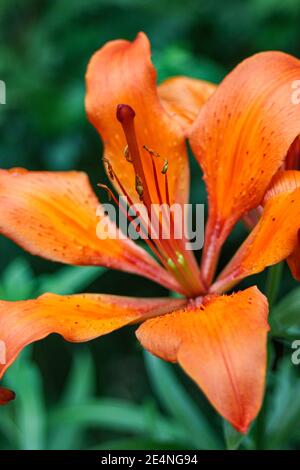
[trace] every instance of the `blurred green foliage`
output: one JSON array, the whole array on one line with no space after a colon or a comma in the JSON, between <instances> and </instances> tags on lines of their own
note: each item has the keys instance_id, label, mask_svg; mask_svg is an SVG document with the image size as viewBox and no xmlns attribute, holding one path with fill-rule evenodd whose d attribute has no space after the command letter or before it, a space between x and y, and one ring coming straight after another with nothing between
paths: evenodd
<instances>
[{"instance_id":1,"label":"blurred green foliage","mask_svg":"<svg viewBox=\"0 0 300 470\"><path fill-rule=\"evenodd\" d=\"M55 0L0 0L0 79L5 81L7 88L7 104L0 107L0 149L1 167L24 166L31 169L66 170L75 168L87 171L95 182L105 178L100 160L101 146L97 134L87 122L84 110L84 76L87 63L92 53L108 40L121 37L132 39L140 29L150 36L153 47L153 57L160 81L171 75L182 74L205 79L218 83L230 69L245 57L261 50L278 49L300 56L300 0L199 0ZM128 449L175 448L299 448L300 392L299 368L291 364L291 340L299 335L300 291L285 268L279 284L280 301L272 311L271 320L273 335L282 339L270 342L270 367L266 400L260 417L244 439L216 415L196 387L176 368L142 353L135 341L130 328L85 345L70 345L53 336L27 349L7 374L6 383L16 389L18 398L12 405L0 409L0 448L32 449L83 448ZM26 299L47 291L65 294L84 290L131 295L150 296L166 294L165 290L142 278L95 268L62 267L27 255L10 241L0 238L0 298L10 300ZM197 164L192 160L192 201L204 201L204 190ZM245 232L239 226L227 243L223 262L230 257ZM257 283L266 292L266 276L257 276ZM277 276L269 275L268 289L272 289Z\"/></svg>"}]
</instances>

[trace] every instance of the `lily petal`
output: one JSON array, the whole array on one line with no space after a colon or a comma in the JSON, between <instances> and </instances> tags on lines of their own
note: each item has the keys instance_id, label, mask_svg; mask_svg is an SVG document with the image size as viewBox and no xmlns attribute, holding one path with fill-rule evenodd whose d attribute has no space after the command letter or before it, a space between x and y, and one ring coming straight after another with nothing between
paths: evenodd
<instances>
[{"instance_id":1,"label":"lily petal","mask_svg":"<svg viewBox=\"0 0 300 470\"><path fill-rule=\"evenodd\" d=\"M219 413L226 419L240 432L246 432L251 422L256 416L261 406L264 389L266 366L266 343L267 333L269 329L267 321L268 308L266 299L255 286L230 296L214 296L210 298L204 298L203 305L192 304L185 309L173 312L162 317L149 320L142 324L137 331L137 336L144 347L152 353L167 361L178 362L188 375L196 382Z\"/></svg>"},{"instance_id":2,"label":"lily petal","mask_svg":"<svg viewBox=\"0 0 300 470\"><path fill-rule=\"evenodd\" d=\"M209 283L213 276L219 251L228 234L234 225L245 213L259 205L272 177L282 164L290 147L300 132L300 107L292 101L293 83L300 75L300 61L292 56L279 52L265 52L256 55L242 62L225 78L209 101L204 105L192 128L190 135L191 146L203 170L209 197L209 214L202 266L204 279Z\"/></svg>"},{"instance_id":3,"label":"lily petal","mask_svg":"<svg viewBox=\"0 0 300 470\"><path fill-rule=\"evenodd\" d=\"M87 294L81 294L69 296L62 296L51 294L45 294L34 300L12 302L0 301L0 336L6 347L6 363L0 366L0 378L16 358L22 349L29 344L42 339L52 333L57 333L63 336L67 341L76 342L84 342L109 333L126 325L142 321L155 315L160 315L184 304L185 299L153 298L132 298L107 295Z\"/></svg>"},{"instance_id":4,"label":"lily petal","mask_svg":"<svg viewBox=\"0 0 300 470\"><path fill-rule=\"evenodd\" d=\"M290 193L294 191L300 187L300 171L292 170L288 170L286 171L279 171L273 178L269 187L264 196L262 203L264 205L271 199L279 195L284 194Z\"/></svg>"},{"instance_id":5,"label":"lily petal","mask_svg":"<svg viewBox=\"0 0 300 470\"><path fill-rule=\"evenodd\" d=\"M221 273L211 288L211 292L223 292L231 287L244 277L260 272L268 266L275 264L289 257L299 247L298 242L298 234L300 226L300 172L294 171L279 172L274 178L271 186L264 197L264 209L261 218L253 230L246 239L229 263Z\"/></svg>"},{"instance_id":6,"label":"lily petal","mask_svg":"<svg viewBox=\"0 0 300 470\"><path fill-rule=\"evenodd\" d=\"M118 104L125 104L131 106L135 112L135 128L145 174L149 176L148 188L154 202L157 200L156 191L152 175L152 159L147 151L143 148L144 144L162 157L161 169L166 158L169 162L168 175L170 198L171 202L186 203L188 199L189 181L189 171L184 132L180 125L165 111L158 96L156 81L156 73L151 61L150 45L148 39L144 33L139 33L133 42L122 40L111 41L94 54L88 66L86 77L87 88L86 107L88 118L101 135L105 148L105 154L130 198L135 203L139 204L140 200L135 188L135 175L133 167L124 157L124 151L126 143L121 126L116 117L116 109ZM160 186L164 187L164 175L159 171L158 177ZM119 191L118 184L114 178L112 182Z\"/></svg>"},{"instance_id":7,"label":"lily petal","mask_svg":"<svg viewBox=\"0 0 300 470\"><path fill-rule=\"evenodd\" d=\"M208 99L214 92L216 88L216 85L209 82L182 76L177 76L166 80L158 86L158 94L165 109L172 118L176 119L185 131L187 133L195 120L201 108Z\"/></svg>"},{"instance_id":8,"label":"lily petal","mask_svg":"<svg viewBox=\"0 0 300 470\"><path fill-rule=\"evenodd\" d=\"M285 162L284 166L286 170L294 169L295 170L299 170L300 168L300 137L297 137L296 139L291 146L288 152Z\"/></svg>"},{"instance_id":9,"label":"lily petal","mask_svg":"<svg viewBox=\"0 0 300 470\"><path fill-rule=\"evenodd\" d=\"M266 201L280 193L285 192L291 192L300 187L300 171L287 171L283 172L279 172L273 179L272 185L265 195L264 200ZM287 261L288 265L293 276L296 280L300 281L300 222L298 223L297 240L294 251L288 256ZM300 156L297 151L300 151L300 139L297 139L292 146L288 155L286 166L296 167L300 166L298 164ZM295 229L297 230L297 224Z\"/></svg>"},{"instance_id":10,"label":"lily petal","mask_svg":"<svg viewBox=\"0 0 300 470\"><path fill-rule=\"evenodd\" d=\"M103 226L98 224L100 220L96 215L99 211L100 205L91 187L87 175L80 172L31 172L20 168L10 170L0 170L0 233L13 240L30 253L55 261L77 265L99 265L130 272L145 276L170 288L177 289L177 285L170 275L156 263L154 259L130 240L120 236L119 232L115 225L106 218ZM116 234L115 239L109 237L99 239L100 232L106 224L108 229Z\"/></svg>"},{"instance_id":11,"label":"lily petal","mask_svg":"<svg viewBox=\"0 0 300 470\"><path fill-rule=\"evenodd\" d=\"M287 259L287 262L291 272L294 278L298 281L300 281L300 228L298 231L298 241L297 245L295 249L292 253Z\"/></svg>"}]
</instances>

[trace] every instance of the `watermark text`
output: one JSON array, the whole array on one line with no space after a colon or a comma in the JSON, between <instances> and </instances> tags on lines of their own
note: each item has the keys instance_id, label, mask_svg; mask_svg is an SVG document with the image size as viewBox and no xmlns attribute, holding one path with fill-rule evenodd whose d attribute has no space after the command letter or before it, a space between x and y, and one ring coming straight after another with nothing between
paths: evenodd
<instances>
[{"instance_id":1,"label":"watermark text","mask_svg":"<svg viewBox=\"0 0 300 470\"><path fill-rule=\"evenodd\" d=\"M143 203L137 204L129 205L126 196L119 196L119 210L111 203L102 204L98 206L96 215L99 219L97 226L96 232L99 239L103 240L108 238L113 239L122 239L129 238L132 240L144 239L159 240L184 240L186 250L199 250L203 247L204 239L204 204L197 204L193 206L190 204L174 204L170 206L167 204L152 204L150 212Z\"/></svg>"}]
</instances>

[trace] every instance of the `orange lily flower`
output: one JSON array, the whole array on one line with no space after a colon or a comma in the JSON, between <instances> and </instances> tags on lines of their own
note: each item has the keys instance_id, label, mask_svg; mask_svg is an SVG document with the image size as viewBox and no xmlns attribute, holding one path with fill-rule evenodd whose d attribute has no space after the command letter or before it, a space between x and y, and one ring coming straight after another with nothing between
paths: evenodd
<instances>
[{"instance_id":1,"label":"orange lily flower","mask_svg":"<svg viewBox=\"0 0 300 470\"><path fill-rule=\"evenodd\" d=\"M76 172L29 172L19 169L0 172L0 232L15 241L30 253L60 262L81 265L101 265L145 276L169 289L182 294L182 298L131 298L108 295L80 294L69 296L46 294L34 300L0 303L0 339L6 343L7 363L0 366L1 376L25 346L54 332L73 342L86 341L111 332L125 325L141 323L135 335L147 350L166 361L177 362L198 385L218 412L239 431L245 433L261 408L265 382L268 303L264 295L254 286L230 295L223 294L241 280L297 253L300 210L300 172L283 166L290 153L297 162L297 150L290 150L300 132L300 107L291 102L291 83L300 76L300 61L284 53L264 52L244 61L228 75L218 88L205 82L184 77L171 78L157 88L155 71L151 63L149 40L141 32L133 42L120 40L109 42L93 56L88 66L86 106L88 117L101 135L105 148L105 166L116 192L127 196L130 203L142 202L148 211L154 203L184 204L188 201L189 179L186 139L190 140L191 147L202 168L209 198L209 211L201 269L192 252L186 249L185 240L148 238L147 242L158 261L127 238L100 240L96 235L96 210L98 203L85 174ZM229 264L215 277L220 250L234 225L256 207L262 207L259 220ZM0 404L13 397L1 389Z\"/></svg>"}]
</instances>

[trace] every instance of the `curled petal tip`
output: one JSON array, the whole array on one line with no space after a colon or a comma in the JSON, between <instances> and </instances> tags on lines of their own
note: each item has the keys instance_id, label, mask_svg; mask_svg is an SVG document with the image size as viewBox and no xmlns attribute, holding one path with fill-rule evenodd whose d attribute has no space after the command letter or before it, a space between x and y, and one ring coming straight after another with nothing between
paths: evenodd
<instances>
[{"instance_id":1,"label":"curled petal tip","mask_svg":"<svg viewBox=\"0 0 300 470\"><path fill-rule=\"evenodd\" d=\"M133 119L135 116L135 112L132 107L126 104L118 104L117 107L116 116L119 122L123 123L129 119Z\"/></svg>"}]
</instances>

